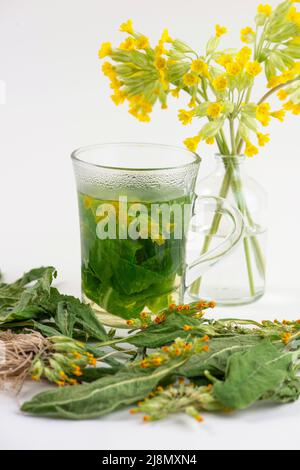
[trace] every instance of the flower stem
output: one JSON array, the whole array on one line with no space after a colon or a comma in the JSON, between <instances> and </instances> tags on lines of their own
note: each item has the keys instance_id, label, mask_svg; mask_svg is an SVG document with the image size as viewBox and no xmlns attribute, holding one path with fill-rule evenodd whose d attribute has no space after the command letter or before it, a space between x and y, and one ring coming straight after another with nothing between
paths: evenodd
<instances>
[{"instance_id":1,"label":"flower stem","mask_svg":"<svg viewBox=\"0 0 300 470\"><path fill-rule=\"evenodd\" d=\"M270 90L259 100L257 104L261 104L267 100L268 98L281 89L294 83L300 80L300 76L298 76L298 77L283 84L278 85Z\"/></svg>"}]
</instances>

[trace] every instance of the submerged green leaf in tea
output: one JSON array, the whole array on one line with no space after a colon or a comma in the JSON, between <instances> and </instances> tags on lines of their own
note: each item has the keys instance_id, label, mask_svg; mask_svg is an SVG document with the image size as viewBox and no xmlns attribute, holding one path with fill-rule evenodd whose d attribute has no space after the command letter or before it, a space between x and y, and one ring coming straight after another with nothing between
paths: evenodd
<instances>
[{"instance_id":1,"label":"submerged green leaf in tea","mask_svg":"<svg viewBox=\"0 0 300 470\"><path fill-rule=\"evenodd\" d=\"M103 310L126 319L136 318L145 308L155 313L167 307L170 303L178 301L178 296L182 287L182 278L184 271L185 247L185 237L184 230L185 224L186 208L190 209L189 198L185 197L158 201L152 198L151 202L145 201L131 202L125 212L120 212L120 201L101 200L79 193L79 203L81 226L82 266L82 287L84 295ZM164 208L170 219L164 224L164 220L160 214ZM103 222L107 223L107 232L103 234L98 232L105 227ZM132 209L135 205L137 215L135 218Z\"/></svg>"}]
</instances>

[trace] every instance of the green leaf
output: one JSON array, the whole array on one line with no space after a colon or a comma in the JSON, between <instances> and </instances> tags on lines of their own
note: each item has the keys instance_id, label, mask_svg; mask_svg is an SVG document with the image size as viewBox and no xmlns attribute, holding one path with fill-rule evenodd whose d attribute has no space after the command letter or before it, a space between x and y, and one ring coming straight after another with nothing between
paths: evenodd
<instances>
[{"instance_id":1,"label":"green leaf","mask_svg":"<svg viewBox=\"0 0 300 470\"><path fill-rule=\"evenodd\" d=\"M9 322L16 320L23 320L35 318L42 316L46 313L44 306L46 304L50 294L50 287L53 280L56 276L56 270L52 266L31 271L18 281L10 286L6 285L6 289L2 288L2 294L7 295L7 293L12 292L15 297L11 299L10 304L2 305L0 312L0 323ZM34 280L37 280L33 286L25 288L23 287Z\"/></svg>"},{"instance_id":2,"label":"green leaf","mask_svg":"<svg viewBox=\"0 0 300 470\"><path fill-rule=\"evenodd\" d=\"M286 378L292 361L292 354L280 351L267 340L263 340L259 345L253 347L248 351L235 354L229 359L227 368L225 381L216 383L213 392L216 399L226 407L230 409L242 409L246 408L256 401L260 399L269 391L275 389L280 386Z\"/></svg>"},{"instance_id":3,"label":"green leaf","mask_svg":"<svg viewBox=\"0 0 300 470\"><path fill-rule=\"evenodd\" d=\"M107 338L107 334L103 326L90 306L79 301L80 300L72 296L60 294L56 289L52 288L50 300L56 309L56 323L62 334L73 337L73 332L75 327L79 328L86 336L101 341L105 341Z\"/></svg>"},{"instance_id":4,"label":"green leaf","mask_svg":"<svg viewBox=\"0 0 300 470\"><path fill-rule=\"evenodd\" d=\"M156 369L143 369L135 367L119 372L115 375L102 378L90 384L81 385L43 392L35 396L29 401L24 403L21 407L22 411L37 415L74 419L87 419L102 416L119 408L136 402L146 397L159 383L163 379L174 372L186 359L180 358Z\"/></svg>"},{"instance_id":5,"label":"green leaf","mask_svg":"<svg viewBox=\"0 0 300 470\"><path fill-rule=\"evenodd\" d=\"M176 338L180 337L183 339L193 336L205 336L209 331L209 327L203 324L201 320L190 317L186 315L182 315L179 313L171 313L162 324L153 324L146 329L138 333L132 338L127 341L129 343L139 347L157 348L173 342ZM198 329L188 331L184 331L185 324Z\"/></svg>"},{"instance_id":6,"label":"green leaf","mask_svg":"<svg viewBox=\"0 0 300 470\"><path fill-rule=\"evenodd\" d=\"M76 317L70 310L69 305L68 303L64 301L59 301L57 307L57 311L55 320L58 327L60 331L64 336L73 337L73 333L74 327L76 321Z\"/></svg>"},{"instance_id":7,"label":"green leaf","mask_svg":"<svg viewBox=\"0 0 300 470\"><path fill-rule=\"evenodd\" d=\"M277 403L288 403L296 401L300 395L300 378L293 373L275 390L270 392L263 397L263 399L271 401Z\"/></svg>"},{"instance_id":8,"label":"green leaf","mask_svg":"<svg viewBox=\"0 0 300 470\"><path fill-rule=\"evenodd\" d=\"M240 335L233 337L228 337L212 338L209 342L209 352L201 352L201 354L194 354L180 370L179 373L189 378L202 376L207 369L212 374L218 376L224 376L229 358L234 354L242 351L246 351L261 342L263 340L258 336L244 335Z\"/></svg>"}]
</instances>

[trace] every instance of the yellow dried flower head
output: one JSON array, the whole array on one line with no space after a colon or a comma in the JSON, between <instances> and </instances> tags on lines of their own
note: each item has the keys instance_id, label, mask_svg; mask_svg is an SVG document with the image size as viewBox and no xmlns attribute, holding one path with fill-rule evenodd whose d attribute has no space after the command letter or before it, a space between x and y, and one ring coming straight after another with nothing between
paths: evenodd
<instances>
[{"instance_id":1,"label":"yellow dried flower head","mask_svg":"<svg viewBox=\"0 0 300 470\"><path fill-rule=\"evenodd\" d=\"M218 102L209 104L207 110L207 115L212 118L214 119L219 117L221 114L224 107L222 103Z\"/></svg>"},{"instance_id":2,"label":"yellow dried flower head","mask_svg":"<svg viewBox=\"0 0 300 470\"><path fill-rule=\"evenodd\" d=\"M188 138L187 137L184 141L185 146L191 151L194 152L196 151L201 139L202 138L198 135L196 135L196 136Z\"/></svg>"},{"instance_id":3,"label":"yellow dried flower head","mask_svg":"<svg viewBox=\"0 0 300 470\"><path fill-rule=\"evenodd\" d=\"M257 137L259 146L265 146L270 140L270 135L268 134L257 133Z\"/></svg>"},{"instance_id":4,"label":"yellow dried flower head","mask_svg":"<svg viewBox=\"0 0 300 470\"><path fill-rule=\"evenodd\" d=\"M209 74L208 70L208 66L204 61L200 59L195 59L197 60L193 60L191 64L191 70L196 73L204 77L207 77Z\"/></svg>"},{"instance_id":5,"label":"yellow dried flower head","mask_svg":"<svg viewBox=\"0 0 300 470\"><path fill-rule=\"evenodd\" d=\"M262 70L262 66L256 61L252 61L254 62L250 62L246 65L246 69L247 73L253 77L256 77Z\"/></svg>"},{"instance_id":6,"label":"yellow dried flower head","mask_svg":"<svg viewBox=\"0 0 300 470\"><path fill-rule=\"evenodd\" d=\"M254 30L250 27L246 27L241 30L240 35L241 41L248 44L253 43L256 35Z\"/></svg>"},{"instance_id":7,"label":"yellow dried flower head","mask_svg":"<svg viewBox=\"0 0 300 470\"><path fill-rule=\"evenodd\" d=\"M111 43L109 42L103 42L101 46L98 53L99 58L101 59L107 56L111 55L112 51Z\"/></svg>"},{"instance_id":8,"label":"yellow dried flower head","mask_svg":"<svg viewBox=\"0 0 300 470\"><path fill-rule=\"evenodd\" d=\"M187 86L193 86L197 84L199 80L197 76L195 74L191 73L186 73L183 77L183 83Z\"/></svg>"},{"instance_id":9,"label":"yellow dried flower head","mask_svg":"<svg viewBox=\"0 0 300 470\"><path fill-rule=\"evenodd\" d=\"M225 34L227 33L227 28L219 25L218 23L215 27L215 33L216 37L220 37Z\"/></svg>"},{"instance_id":10,"label":"yellow dried flower head","mask_svg":"<svg viewBox=\"0 0 300 470\"><path fill-rule=\"evenodd\" d=\"M260 14L267 16L267 17L271 15L272 11L272 9L271 5L267 4L260 4L257 9L257 13Z\"/></svg>"},{"instance_id":11,"label":"yellow dried flower head","mask_svg":"<svg viewBox=\"0 0 300 470\"><path fill-rule=\"evenodd\" d=\"M213 80L212 84L215 90L222 92L222 91L226 90L226 89L228 85L228 81L226 76L224 75L220 75Z\"/></svg>"},{"instance_id":12,"label":"yellow dried flower head","mask_svg":"<svg viewBox=\"0 0 300 470\"><path fill-rule=\"evenodd\" d=\"M121 24L119 29L121 32L125 32L129 34L133 34L134 32L133 27L133 23L131 19L130 19L125 22Z\"/></svg>"}]
</instances>

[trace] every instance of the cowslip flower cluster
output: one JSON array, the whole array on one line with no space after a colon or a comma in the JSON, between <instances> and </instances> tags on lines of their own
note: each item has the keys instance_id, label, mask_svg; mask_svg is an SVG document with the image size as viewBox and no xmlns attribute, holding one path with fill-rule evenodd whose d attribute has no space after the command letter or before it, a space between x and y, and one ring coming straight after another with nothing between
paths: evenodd
<instances>
[{"instance_id":1,"label":"cowslip flower cluster","mask_svg":"<svg viewBox=\"0 0 300 470\"><path fill-rule=\"evenodd\" d=\"M213 398L213 385L209 384L205 386L198 387L182 378L179 378L177 382L166 387L160 385L144 400L138 403L137 407L130 410L130 414L144 413L143 421L146 422L159 420L164 418L171 414L182 412L190 416L200 423L204 421L200 411L212 411L221 410L222 406Z\"/></svg>"},{"instance_id":2,"label":"cowslip flower cluster","mask_svg":"<svg viewBox=\"0 0 300 470\"><path fill-rule=\"evenodd\" d=\"M269 140L269 133L264 130L275 119L283 121L286 113L300 114L300 23L300 15L295 1L285 0L274 9L269 4L259 4L255 19L255 28L247 25L241 29L240 39L244 44L239 49L219 50L220 42L223 35L227 33L227 28L219 24L215 26L214 34L207 42L204 53L199 53L186 43L170 36L168 30L164 30L156 45L151 46L149 38L135 30L131 19L120 26L120 31L129 35L115 48L108 42L103 43L99 51L99 58L110 58L102 66L103 73L109 78L114 104L129 103L129 113L143 122L148 122L155 103L160 103L162 109L167 108L168 100L183 95L188 97L187 107L179 109L178 118L183 125L188 126L200 119L206 120L195 135L184 140L186 147L192 151L196 151L200 143L217 144L219 152L224 155L238 155L243 152L250 157L259 153L258 147L266 145ZM266 92L259 102L252 102L251 95L256 78L264 72L266 78ZM273 109L269 100L276 91L281 102L280 107Z\"/></svg>"},{"instance_id":3,"label":"cowslip flower cluster","mask_svg":"<svg viewBox=\"0 0 300 470\"><path fill-rule=\"evenodd\" d=\"M189 317L196 318L201 318L204 316L205 310L215 308L216 304L214 301L199 300L188 304L170 304L167 308L162 310L154 316L149 312L143 311L138 318L131 319L127 320L127 326L133 329L145 329L154 324L159 324L163 323L167 319L169 315L175 313Z\"/></svg>"},{"instance_id":4,"label":"cowslip flower cluster","mask_svg":"<svg viewBox=\"0 0 300 470\"><path fill-rule=\"evenodd\" d=\"M177 338L171 345L162 347L160 351L149 354L147 357L138 362L138 366L143 369L156 368L162 365L167 363L174 358L183 357L183 358L189 356L194 353L206 352L210 349L208 343L210 338L206 335L201 338L198 338L192 341L186 341L181 338Z\"/></svg>"},{"instance_id":5,"label":"cowslip flower cluster","mask_svg":"<svg viewBox=\"0 0 300 470\"><path fill-rule=\"evenodd\" d=\"M92 366L96 366L96 359L93 354L88 351L83 343L61 336L48 338L50 346L34 359L29 373L32 379L38 382L41 378L45 378L51 382L53 382L59 386L70 385L74 385L78 383L78 379L83 375L83 370L87 367Z\"/></svg>"}]
</instances>

